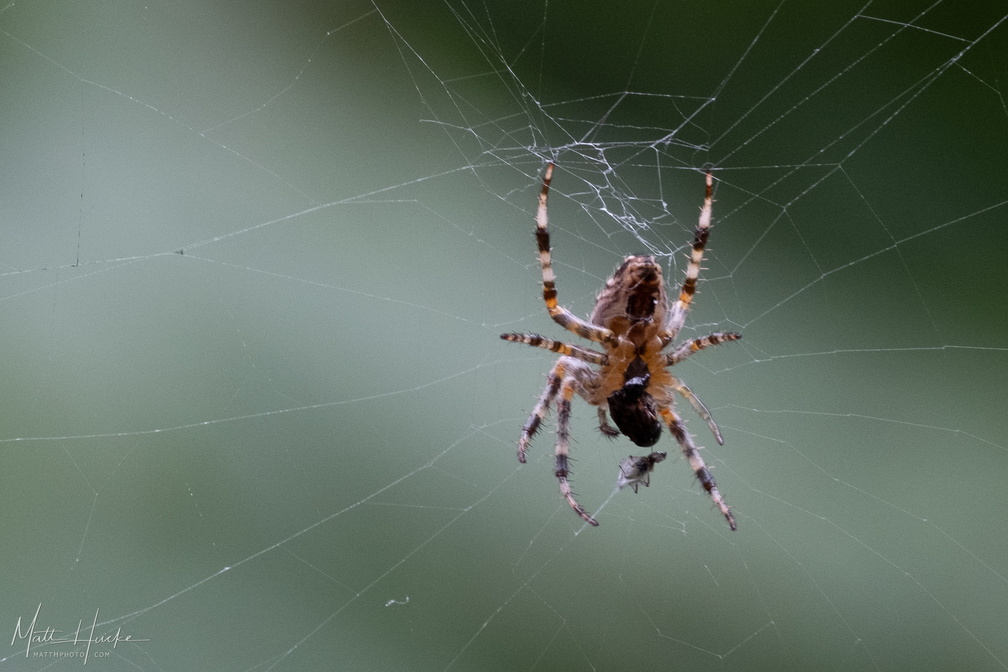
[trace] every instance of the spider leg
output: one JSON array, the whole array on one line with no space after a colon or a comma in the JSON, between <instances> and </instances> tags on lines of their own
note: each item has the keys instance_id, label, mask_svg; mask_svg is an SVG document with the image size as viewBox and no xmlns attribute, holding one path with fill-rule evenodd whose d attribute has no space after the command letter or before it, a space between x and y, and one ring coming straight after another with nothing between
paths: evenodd
<instances>
[{"instance_id":1,"label":"spider leg","mask_svg":"<svg viewBox=\"0 0 1008 672\"><path fill-rule=\"evenodd\" d=\"M605 365L608 361L608 356L587 348L550 339L537 334L506 333L500 336L504 340L526 344L531 346L538 347L596 365Z\"/></svg>"},{"instance_id":2,"label":"spider leg","mask_svg":"<svg viewBox=\"0 0 1008 672\"><path fill-rule=\"evenodd\" d=\"M568 462L569 452L569 426L571 410L571 402L575 389L573 380L567 379L562 382L560 393L560 398L557 403L557 439L555 452L556 462L555 474L558 480L561 491L567 501L574 510L583 520L594 526L599 525L576 500L571 488L568 478L569 474Z\"/></svg>"},{"instance_id":3,"label":"spider leg","mask_svg":"<svg viewBox=\"0 0 1008 672\"><path fill-rule=\"evenodd\" d=\"M597 408L599 423L599 429L601 433L607 437L612 438L620 435L619 430L609 424L606 413L608 406L607 402L602 402Z\"/></svg>"},{"instance_id":4,"label":"spider leg","mask_svg":"<svg viewBox=\"0 0 1008 672\"><path fill-rule=\"evenodd\" d=\"M666 366L670 366L680 363L695 353L706 348L741 339L741 334L728 332L715 332L708 335L683 343L673 351L665 355L666 361Z\"/></svg>"},{"instance_id":5,"label":"spider leg","mask_svg":"<svg viewBox=\"0 0 1008 672\"><path fill-rule=\"evenodd\" d=\"M706 174L706 193L696 230L684 281L678 298L671 308L665 331L661 338L663 347L673 340L683 326L694 294L701 267L704 252L708 238L712 215L712 174L709 169Z\"/></svg>"},{"instance_id":6,"label":"spider leg","mask_svg":"<svg viewBox=\"0 0 1008 672\"><path fill-rule=\"evenodd\" d=\"M737 527L733 514L721 495L717 487L716 482L699 453L698 449L693 442L682 420L669 408L660 408L659 412L669 427L670 431L680 445L685 456L699 481L726 519L731 530L735 531Z\"/></svg>"},{"instance_id":7,"label":"spider leg","mask_svg":"<svg viewBox=\"0 0 1008 672\"><path fill-rule=\"evenodd\" d=\"M546 386L522 429L518 445L517 453L518 461L525 464L527 450L531 439L539 429L542 421L549 409L550 404L557 395L565 374L564 359L560 358L548 374Z\"/></svg>"},{"instance_id":8,"label":"spider leg","mask_svg":"<svg viewBox=\"0 0 1008 672\"><path fill-rule=\"evenodd\" d=\"M577 317L566 308L558 304L554 272L552 268L550 245L550 236L548 228L547 200L554 164L549 163L543 177L542 187L538 201L536 221L536 237L543 279L543 298L547 309L552 319L566 329L586 339L600 343L607 343L614 346L618 343L618 338L608 329L590 323Z\"/></svg>"},{"instance_id":9,"label":"spider leg","mask_svg":"<svg viewBox=\"0 0 1008 672\"><path fill-rule=\"evenodd\" d=\"M719 445L723 445L724 441L717 425L713 419L709 411L699 398L694 394L690 388L674 377L672 377L672 387L691 404L692 408L701 418L705 420Z\"/></svg>"}]
</instances>

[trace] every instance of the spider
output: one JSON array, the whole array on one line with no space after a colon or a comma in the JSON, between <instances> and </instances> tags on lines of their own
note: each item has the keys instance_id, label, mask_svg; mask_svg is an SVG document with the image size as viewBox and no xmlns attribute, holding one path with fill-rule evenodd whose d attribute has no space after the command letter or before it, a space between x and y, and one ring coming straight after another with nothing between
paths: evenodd
<instances>
[{"instance_id":1,"label":"spider","mask_svg":"<svg viewBox=\"0 0 1008 672\"><path fill-rule=\"evenodd\" d=\"M564 498L582 519L593 526L599 525L577 501L570 485L569 448L571 403L575 393L597 408L600 431L609 438L624 434L639 447L655 446L665 424L680 446L697 479L724 516L731 530L736 530L736 521L673 404L675 393L683 397L710 428L718 444L723 444L721 433L706 407L687 386L670 373L669 368L703 349L742 338L738 333L717 332L679 344L666 352L683 326L696 288L712 218L712 173L706 172L706 190L684 280L677 300L669 302L660 265L650 256L627 256L601 291L587 322L558 304L548 227L547 203L554 163L547 164L538 201L535 232L542 274L543 299L551 319L572 333L602 346L603 352L530 333L502 333L502 339L545 349L561 355L548 374L546 386L521 431L517 452L519 462L525 463L528 446L553 402L557 407L557 423L555 453L555 475ZM667 456L663 451L640 457L631 456L621 462L618 486L648 486L652 469ZM608 424L607 409L616 426Z\"/></svg>"}]
</instances>

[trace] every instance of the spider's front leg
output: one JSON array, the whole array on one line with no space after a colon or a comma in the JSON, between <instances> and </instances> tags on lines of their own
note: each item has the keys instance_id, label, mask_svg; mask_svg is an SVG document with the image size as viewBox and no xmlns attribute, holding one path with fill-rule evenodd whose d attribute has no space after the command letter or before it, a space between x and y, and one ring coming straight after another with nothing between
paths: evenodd
<instances>
[{"instance_id":1,"label":"spider's front leg","mask_svg":"<svg viewBox=\"0 0 1008 672\"><path fill-rule=\"evenodd\" d=\"M661 408L659 412L682 449L683 453L701 484L726 519L731 530L735 531L737 527L733 514L721 495L717 487L716 482L699 453L698 449L693 442L682 420L670 408Z\"/></svg>"},{"instance_id":2,"label":"spider's front leg","mask_svg":"<svg viewBox=\"0 0 1008 672\"><path fill-rule=\"evenodd\" d=\"M569 474L568 462L569 452L569 429L571 410L571 403L574 393L574 382L571 378L562 383L559 400L557 404L557 440L555 452L556 462L555 474L558 480L561 491L567 501L574 510L584 521L593 526L598 526L598 522L591 517L588 513L576 500L568 478Z\"/></svg>"},{"instance_id":3,"label":"spider's front leg","mask_svg":"<svg viewBox=\"0 0 1008 672\"><path fill-rule=\"evenodd\" d=\"M673 376L671 386L690 403L694 410L700 417L706 421L716 440L719 445L723 445L724 441L719 429L708 409L690 388Z\"/></svg>"},{"instance_id":4,"label":"spider's front leg","mask_svg":"<svg viewBox=\"0 0 1008 672\"><path fill-rule=\"evenodd\" d=\"M517 456L520 463L525 463L528 446L532 438L538 430L553 400L557 395L565 375L564 359L560 358L548 374L546 386L522 429L518 445Z\"/></svg>"},{"instance_id":5,"label":"spider's front leg","mask_svg":"<svg viewBox=\"0 0 1008 672\"><path fill-rule=\"evenodd\" d=\"M567 501L579 516L591 525L599 525L576 500L570 485L568 460L569 454L569 431L571 412L571 403L578 386L590 381L591 369L576 359L561 356L548 375L547 383L538 401L522 429L517 452L519 462L525 463L529 443L538 430L552 402L559 396L557 403L557 439L555 451L556 466L555 472L562 493Z\"/></svg>"}]
</instances>

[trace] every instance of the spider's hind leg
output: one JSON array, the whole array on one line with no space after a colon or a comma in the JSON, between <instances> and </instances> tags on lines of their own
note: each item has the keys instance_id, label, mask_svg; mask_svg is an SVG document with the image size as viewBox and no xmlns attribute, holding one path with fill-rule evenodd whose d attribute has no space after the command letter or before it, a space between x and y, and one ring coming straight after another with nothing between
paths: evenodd
<instances>
[{"instance_id":1,"label":"spider's hind leg","mask_svg":"<svg viewBox=\"0 0 1008 672\"><path fill-rule=\"evenodd\" d=\"M672 305L669 318L662 339L663 347L673 340L682 328L684 324L695 292L701 269L704 253L708 239L712 216L712 197L713 183L712 174L709 169L706 174L706 186L705 197L694 236L684 280L682 284L678 298Z\"/></svg>"},{"instance_id":2,"label":"spider's hind leg","mask_svg":"<svg viewBox=\"0 0 1008 672\"><path fill-rule=\"evenodd\" d=\"M548 225L548 195L554 167L554 163L549 163L543 175L537 210L535 234L540 261L542 276L542 293L544 302L549 314L554 321L567 330L593 342L604 343L614 346L618 343L618 338L608 329L579 318L566 308L558 304L556 284L556 279L552 266L550 237Z\"/></svg>"}]
</instances>

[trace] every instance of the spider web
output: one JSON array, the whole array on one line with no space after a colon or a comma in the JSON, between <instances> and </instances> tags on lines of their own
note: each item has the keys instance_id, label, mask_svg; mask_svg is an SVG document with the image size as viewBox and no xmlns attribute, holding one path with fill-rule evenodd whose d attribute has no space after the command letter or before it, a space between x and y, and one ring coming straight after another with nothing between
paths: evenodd
<instances>
[{"instance_id":1,"label":"spider web","mask_svg":"<svg viewBox=\"0 0 1008 672\"><path fill-rule=\"evenodd\" d=\"M433 8L409 3L270 4L12 3L0 9L3 250L0 254L0 442L4 553L0 625L11 636L0 669L247 670L360 669L460 670L677 668L688 669L1003 669L1008 667L1008 577L1004 335L1008 24L1003 5L935 3L640 3L613 7L542 1L501 5L451 1ZM562 499L552 475L552 421L535 439L527 466L515 462L514 445L553 356L499 341L501 331L533 331L567 339L542 308L531 221L543 163L557 161L549 208L560 301L581 316L624 255L645 252L659 257L672 284L680 281L709 166L716 172L714 226L696 301L681 338L737 329L744 340L699 353L675 371L710 408L726 439L717 447L700 418L682 411L740 525L731 533L666 435L668 455L639 494L615 491L618 462L637 448L598 436L593 409L577 401L572 425L575 490L602 526L587 530Z\"/></svg>"}]
</instances>

